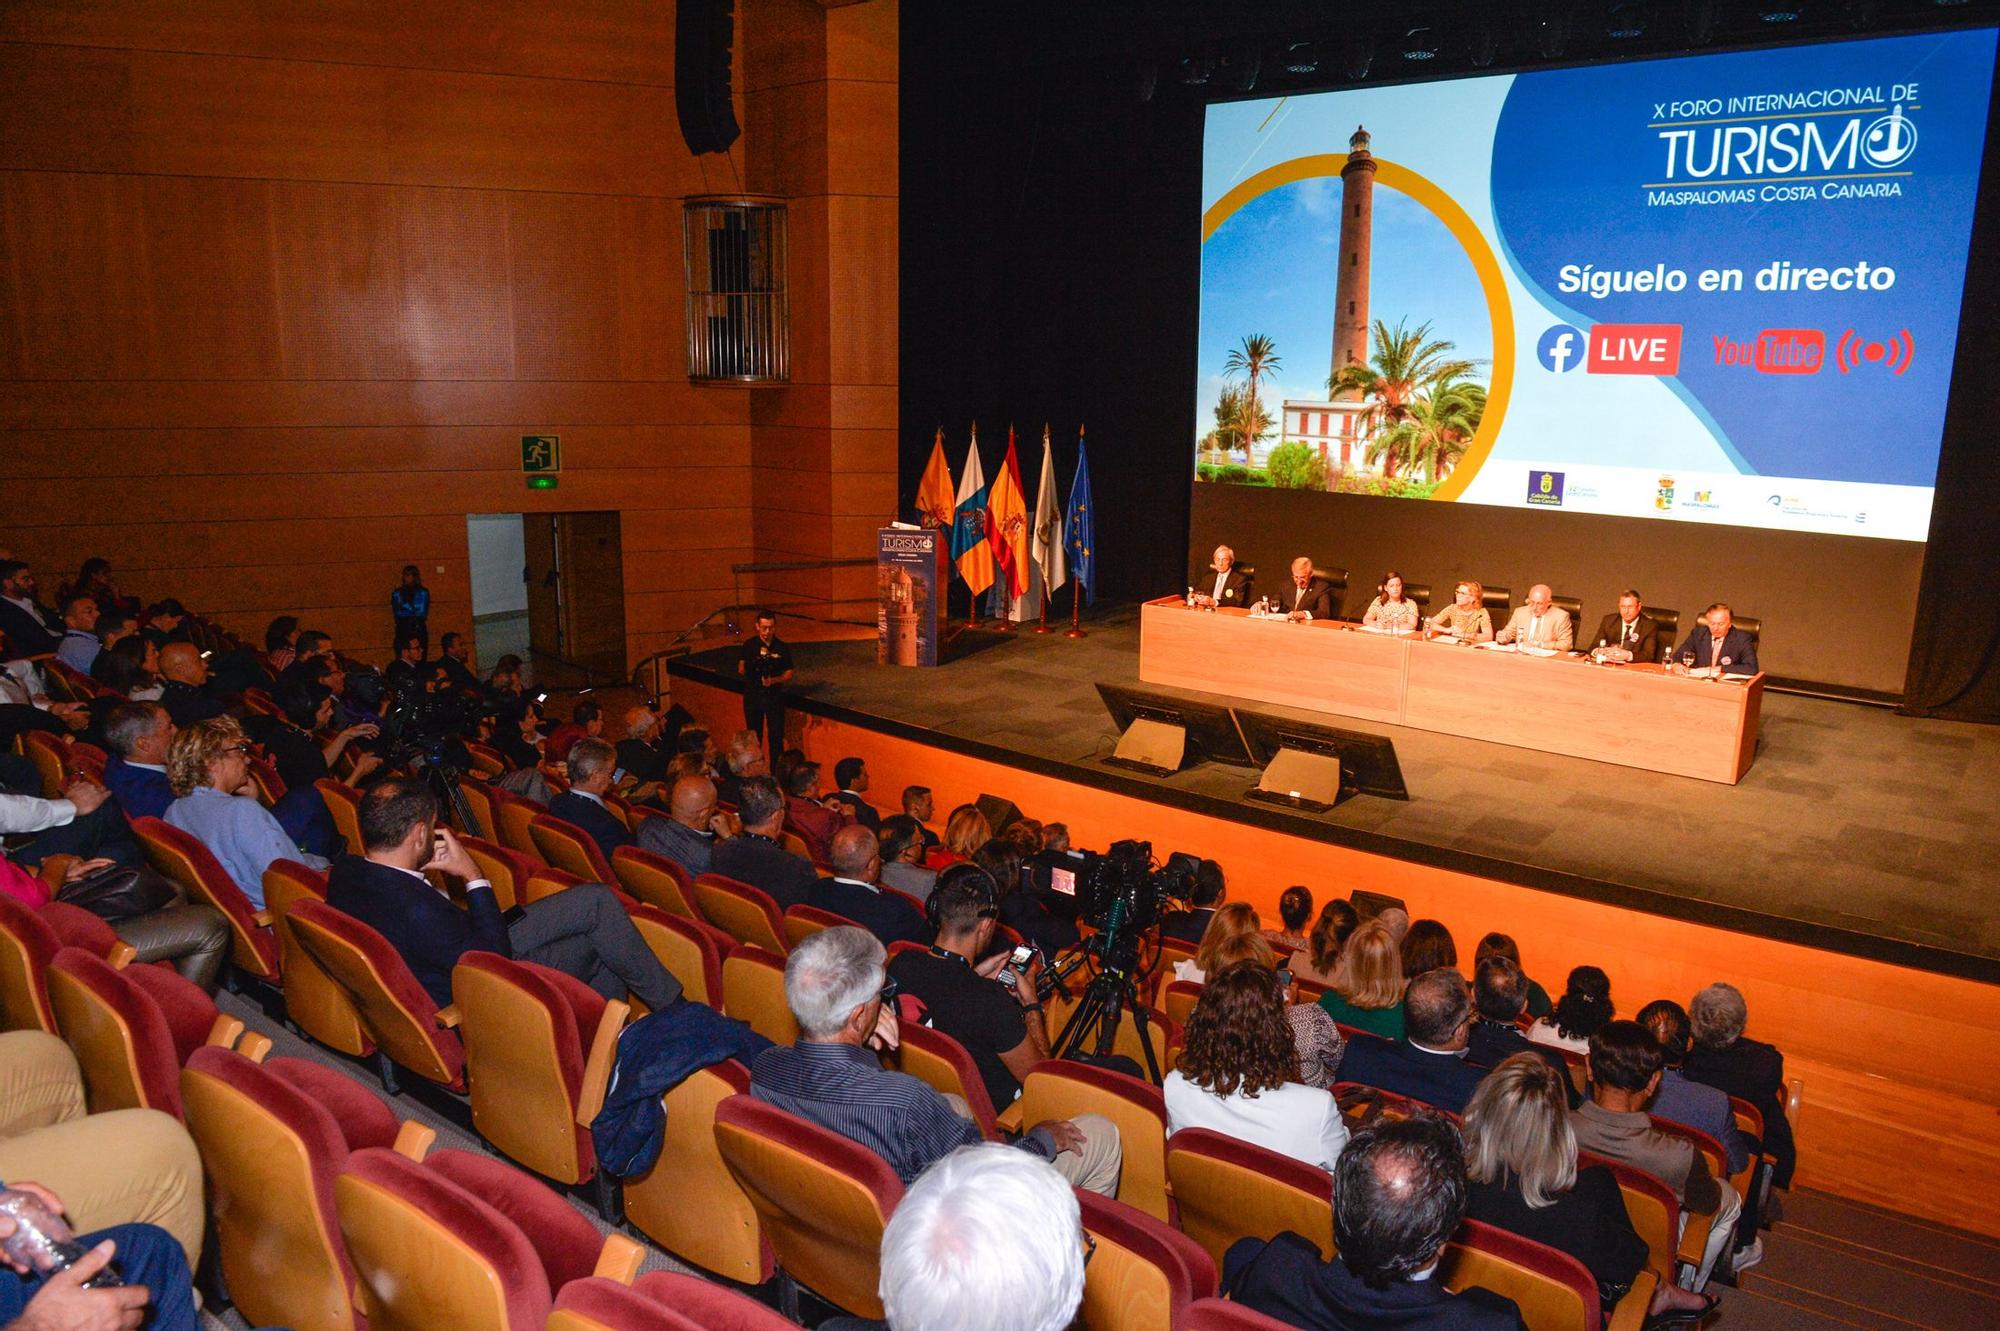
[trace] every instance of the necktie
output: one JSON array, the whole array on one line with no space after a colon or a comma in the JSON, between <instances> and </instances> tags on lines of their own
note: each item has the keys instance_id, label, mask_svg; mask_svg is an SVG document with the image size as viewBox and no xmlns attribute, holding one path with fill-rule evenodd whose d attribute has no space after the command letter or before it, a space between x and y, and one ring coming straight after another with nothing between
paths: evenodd
<instances>
[{"instance_id":1,"label":"necktie","mask_svg":"<svg viewBox=\"0 0 2000 1331\"><path fill-rule=\"evenodd\" d=\"M1622 643L1628 648L1636 641L1636 622L1625 623Z\"/></svg>"}]
</instances>

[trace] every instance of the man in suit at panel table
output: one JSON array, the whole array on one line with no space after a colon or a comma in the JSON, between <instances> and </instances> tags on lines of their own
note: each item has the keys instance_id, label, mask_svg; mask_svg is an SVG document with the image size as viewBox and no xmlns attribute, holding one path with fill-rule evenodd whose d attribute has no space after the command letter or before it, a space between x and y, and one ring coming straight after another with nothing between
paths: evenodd
<instances>
[{"instance_id":1,"label":"man in suit at panel table","mask_svg":"<svg viewBox=\"0 0 2000 1331\"><path fill-rule=\"evenodd\" d=\"M1280 607L1292 621L1330 620L1336 617L1331 581L1315 576L1311 559L1303 556L1293 560L1290 566L1291 581L1278 598Z\"/></svg>"},{"instance_id":2,"label":"man in suit at panel table","mask_svg":"<svg viewBox=\"0 0 2000 1331\"><path fill-rule=\"evenodd\" d=\"M1628 588L1619 596L1618 611L1603 617L1591 642L1592 647L1622 649L1631 653L1634 662L1655 663L1660 660L1663 646L1658 622L1644 614L1640 593Z\"/></svg>"},{"instance_id":3,"label":"man in suit at panel table","mask_svg":"<svg viewBox=\"0 0 2000 1331\"><path fill-rule=\"evenodd\" d=\"M1568 611L1554 606L1552 589L1547 584L1536 584L1530 589L1526 604L1514 611L1507 624L1495 636L1495 641L1504 644L1510 643L1565 652L1572 650L1574 639L1574 626Z\"/></svg>"},{"instance_id":4,"label":"man in suit at panel table","mask_svg":"<svg viewBox=\"0 0 2000 1331\"><path fill-rule=\"evenodd\" d=\"M604 797L610 792L617 770L615 747L601 738L585 737L574 742L568 752L566 768L571 788L558 794L549 803L551 816L573 823L596 843L608 863L617 847L635 844L633 836L623 823L604 803Z\"/></svg>"},{"instance_id":5,"label":"man in suit at panel table","mask_svg":"<svg viewBox=\"0 0 2000 1331\"><path fill-rule=\"evenodd\" d=\"M1472 1012L1463 977L1453 969L1440 969L1417 975L1406 985L1404 1005L1405 1039L1396 1042L1354 1040L1349 1046L1340 1066L1340 1078L1405 1096L1454 1113L1462 1113L1484 1073L1466 1060Z\"/></svg>"},{"instance_id":6,"label":"man in suit at panel table","mask_svg":"<svg viewBox=\"0 0 2000 1331\"><path fill-rule=\"evenodd\" d=\"M1212 608L1218 606L1245 607L1254 600L1251 577L1236 566L1233 549L1225 545L1216 547L1209 569L1197 573L1190 579L1196 606Z\"/></svg>"},{"instance_id":7,"label":"man in suit at panel table","mask_svg":"<svg viewBox=\"0 0 2000 1331\"><path fill-rule=\"evenodd\" d=\"M1759 672L1755 642L1742 630L1734 627L1731 609L1726 603L1716 602L1704 612L1701 622L1692 631L1675 654L1677 659L1693 653L1693 667L1699 671L1719 667L1724 674L1754 675Z\"/></svg>"}]
</instances>

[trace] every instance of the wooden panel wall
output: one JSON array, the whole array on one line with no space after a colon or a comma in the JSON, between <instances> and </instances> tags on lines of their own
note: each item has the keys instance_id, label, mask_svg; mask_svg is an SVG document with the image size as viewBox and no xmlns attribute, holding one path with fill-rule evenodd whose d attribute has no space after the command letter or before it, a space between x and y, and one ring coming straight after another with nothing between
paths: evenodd
<instances>
[{"instance_id":1,"label":"wooden panel wall","mask_svg":"<svg viewBox=\"0 0 2000 1331\"><path fill-rule=\"evenodd\" d=\"M858 755L868 766L871 801L887 812L898 811L900 792L909 783L931 786L940 815L987 792L1011 798L1030 816L1067 822L1075 845L1100 849L1126 836L1150 840L1158 857L1181 849L1217 859L1225 868L1231 899L1249 900L1270 921L1285 886L1306 883L1320 900L1359 887L1402 897L1414 918L1436 917L1451 930L1466 970L1477 939L1496 928L1517 938L1526 971L1558 993L1570 967L1588 962L1606 969L1620 1014L1630 1015L1656 997L1686 1002L1703 984L1726 979L1745 992L1752 1036L1776 1043L1785 1054L1787 1075L1805 1081L1799 1128L1799 1183L2000 1237L2000 1198L1989 1185L2000 1173L2000 988L1748 936L1383 857L1161 805L793 712L793 742L823 764ZM676 678L674 698L720 735L740 726L740 695Z\"/></svg>"},{"instance_id":2,"label":"wooden panel wall","mask_svg":"<svg viewBox=\"0 0 2000 1331\"><path fill-rule=\"evenodd\" d=\"M889 386L880 469L893 477L895 0L828 13L811 4L740 16L736 86L798 83L796 65L759 81L757 23L783 20L784 42L821 52L801 95L822 105L846 95L827 69L867 68L888 115L846 124L836 152L824 119L751 118L731 161L687 154L674 120L672 4L636 0L552 7L523 0L340 0L304 7L275 0L20 0L0 10L0 75L17 95L0 125L0 480L8 495L0 542L40 565L46 586L90 554L112 558L122 585L145 597L172 594L253 633L274 613L294 612L365 654L387 647L386 594L403 562L420 563L434 592L433 632L470 626L465 513L607 508L624 512L627 650L635 660L730 596L729 564L758 552L757 502L828 513L857 502L827 460L778 486L753 481L753 415L775 416L825 436L835 415L824 346L835 292L887 283L889 300L840 309ZM767 136L795 158L888 164L888 249L823 244L828 183L804 177L794 225L794 322L811 391L696 388L684 379L682 196L731 189ZM517 467L519 434L559 432L566 467L557 492L527 492ZM894 507L893 478L875 505L879 517ZM888 275L841 270L883 262Z\"/></svg>"}]
</instances>

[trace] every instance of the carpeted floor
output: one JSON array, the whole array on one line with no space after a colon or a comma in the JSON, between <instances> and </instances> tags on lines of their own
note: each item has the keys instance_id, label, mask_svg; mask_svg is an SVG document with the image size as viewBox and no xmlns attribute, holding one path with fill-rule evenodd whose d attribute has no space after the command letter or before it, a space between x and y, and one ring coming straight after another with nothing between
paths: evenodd
<instances>
[{"instance_id":1,"label":"carpeted floor","mask_svg":"<svg viewBox=\"0 0 2000 1331\"><path fill-rule=\"evenodd\" d=\"M1099 783L1141 782L1135 793L1367 849L1819 946L2000 982L2000 728L1908 719L1874 706L1766 693L1756 764L1736 787L1425 732L1258 705L1264 710L1392 737L1409 790L1408 803L1360 796L1316 817L1251 805L1240 798L1256 779L1249 769L1208 764L1160 780L1103 766L1117 734L1093 687L1099 681L1137 685L1138 612L1128 606L1096 616L1085 639L1018 633L923 673L877 667L873 641L798 645L800 705L962 748L993 747L984 755ZM672 668L709 677L720 657L711 651Z\"/></svg>"}]
</instances>

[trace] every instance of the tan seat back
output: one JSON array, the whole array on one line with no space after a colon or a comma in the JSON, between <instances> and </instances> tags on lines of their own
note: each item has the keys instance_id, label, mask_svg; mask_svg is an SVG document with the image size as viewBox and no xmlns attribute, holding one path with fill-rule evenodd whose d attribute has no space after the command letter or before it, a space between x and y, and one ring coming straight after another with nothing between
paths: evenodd
<instances>
[{"instance_id":1,"label":"tan seat back","mask_svg":"<svg viewBox=\"0 0 2000 1331\"><path fill-rule=\"evenodd\" d=\"M765 950L781 957L790 953L778 910L769 895L752 886L717 876L703 875L694 884L695 904L701 916L739 941Z\"/></svg>"},{"instance_id":2,"label":"tan seat back","mask_svg":"<svg viewBox=\"0 0 2000 1331\"><path fill-rule=\"evenodd\" d=\"M633 846L622 846L613 851L611 867L619 883L630 895L669 914L695 920L702 918L693 903L691 891L692 881L676 862L665 856Z\"/></svg>"},{"instance_id":3,"label":"tan seat back","mask_svg":"<svg viewBox=\"0 0 2000 1331\"><path fill-rule=\"evenodd\" d=\"M664 1140L659 1157L646 1173L625 1181L624 1198L627 1218L643 1233L679 1259L741 1284L759 1284L770 1277L774 1265L753 1205L723 1161L715 1134L715 1110L726 1098L749 1091L749 1078L740 1064L725 1062L696 1072L666 1095Z\"/></svg>"},{"instance_id":4,"label":"tan seat back","mask_svg":"<svg viewBox=\"0 0 2000 1331\"><path fill-rule=\"evenodd\" d=\"M1189 1128L1175 1133L1167 1143L1167 1168L1182 1231L1199 1243L1219 1265L1230 1245L1245 1237L1268 1239L1287 1229L1315 1241L1327 1261L1334 1257L1331 1217L1331 1178L1325 1170L1215 1131Z\"/></svg>"},{"instance_id":5,"label":"tan seat back","mask_svg":"<svg viewBox=\"0 0 2000 1331\"><path fill-rule=\"evenodd\" d=\"M760 1034L777 1044L789 1045L797 1039L799 1031L784 994L784 963L782 958L760 948L740 943L722 963L724 1009L727 1014L747 1023Z\"/></svg>"},{"instance_id":6,"label":"tan seat back","mask_svg":"<svg viewBox=\"0 0 2000 1331\"><path fill-rule=\"evenodd\" d=\"M1032 1124L1052 1119L1073 1119L1080 1113L1098 1113L1111 1120L1118 1128L1123 1153L1117 1198L1163 1222L1170 1220L1166 1166L1166 1112L1159 1089L1133 1078L1069 1060L1049 1060L1032 1069L1025 1081L1019 1102L1022 1123Z\"/></svg>"},{"instance_id":7,"label":"tan seat back","mask_svg":"<svg viewBox=\"0 0 2000 1331\"><path fill-rule=\"evenodd\" d=\"M374 1048L361 1024L359 1013L345 991L299 944L287 920L290 909L300 900L325 901L326 876L296 861L276 860L266 869L263 882L266 905L273 917L273 928L278 940L287 1017L316 1041L350 1056L369 1056Z\"/></svg>"}]
</instances>

